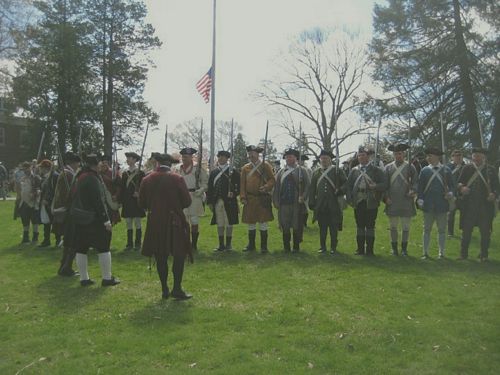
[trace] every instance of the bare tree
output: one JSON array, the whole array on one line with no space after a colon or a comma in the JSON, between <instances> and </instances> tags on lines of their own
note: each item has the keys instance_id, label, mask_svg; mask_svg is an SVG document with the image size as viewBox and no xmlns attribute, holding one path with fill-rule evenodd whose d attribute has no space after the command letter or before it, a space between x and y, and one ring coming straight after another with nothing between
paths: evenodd
<instances>
[{"instance_id":1,"label":"bare tree","mask_svg":"<svg viewBox=\"0 0 500 375\"><path fill-rule=\"evenodd\" d=\"M285 58L279 69L283 75L276 79L264 82L262 90L256 93L257 98L261 99L276 110L280 119L279 124L295 141L299 141L299 126L308 135L307 150L313 153L314 148L332 149L334 145L335 130L341 117L348 112L353 112L361 102L357 95L363 83L367 63L366 58L365 48L358 45L355 35L345 34L340 38L321 29L315 29L310 31L303 32L291 46L289 55ZM356 134L366 131L370 126L364 128L356 127L351 127L339 134L339 143Z\"/></svg>"},{"instance_id":2,"label":"bare tree","mask_svg":"<svg viewBox=\"0 0 500 375\"><path fill-rule=\"evenodd\" d=\"M169 136L169 142L175 145L179 150L186 147L190 147L199 148L200 140L201 123L202 119L198 117L184 122L176 126L174 131ZM229 150L231 141L231 121L216 121L216 127L215 142L216 150ZM208 157L209 153L209 125L207 122L203 128L203 134L201 135L203 140L203 155ZM234 137L242 131L242 126L234 120L233 131Z\"/></svg>"}]
</instances>

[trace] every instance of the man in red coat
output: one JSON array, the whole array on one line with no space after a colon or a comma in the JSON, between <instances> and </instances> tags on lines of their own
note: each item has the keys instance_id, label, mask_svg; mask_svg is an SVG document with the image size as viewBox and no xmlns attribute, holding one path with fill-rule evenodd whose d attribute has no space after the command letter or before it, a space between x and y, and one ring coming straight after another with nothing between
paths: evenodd
<instances>
[{"instance_id":1,"label":"man in red coat","mask_svg":"<svg viewBox=\"0 0 500 375\"><path fill-rule=\"evenodd\" d=\"M142 254L149 257L154 256L156 260L158 274L162 285L162 298L166 299L171 295L176 299L183 300L193 297L184 292L181 286L185 260L188 256L192 260L189 226L182 209L189 207L191 203L191 197L184 180L180 175L171 172L170 168L173 163L179 162L167 154L155 154L156 169L142 180L139 192L139 206L147 210L147 225L142 248ZM172 269L174 280L173 288L170 294L167 284L168 268L167 260L169 255L173 255L173 264Z\"/></svg>"}]
</instances>

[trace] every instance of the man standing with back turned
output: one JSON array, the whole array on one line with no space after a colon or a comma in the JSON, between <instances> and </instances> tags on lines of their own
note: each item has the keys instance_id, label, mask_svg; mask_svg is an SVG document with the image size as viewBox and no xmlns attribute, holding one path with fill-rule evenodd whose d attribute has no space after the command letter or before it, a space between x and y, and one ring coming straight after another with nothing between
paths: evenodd
<instances>
[{"instance_id":1,"label":"man standing with back turned","mask_svg":"<svg viewBox=\"0 0 500 375\"><path fill-rule=\"evenodd\" d=\"M139 192L139 205L148 211L147 218L147 225L142 250L142 254L149 257L154 256L162 288L162 298L166 299L171 296L182 301L193 297L184 292L181 285L183 276L185 258L188 257L192 260L189 226L184 215L183 210L191 205L191 198L184 179L177 174L171 172L171 164L179 162L168 154L155 154L156 170L144 178L141 184ZM171 294L167 284L168 268L167 260L169 255L173 256L173 264L172 269L174 280L173 289Z\"/></svg>"}]
</instances>

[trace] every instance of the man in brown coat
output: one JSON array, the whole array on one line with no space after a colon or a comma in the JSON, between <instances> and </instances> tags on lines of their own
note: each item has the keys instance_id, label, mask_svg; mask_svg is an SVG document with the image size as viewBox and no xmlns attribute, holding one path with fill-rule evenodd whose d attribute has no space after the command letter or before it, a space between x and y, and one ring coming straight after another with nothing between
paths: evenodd
<instances>
[{"instance_id":1,"label":"man in brown coat","mask_svg":"<svg viewBox=\"0 0 500 375\"><path fill-rule=\"evenodd\" d=\"M268 222L273 220L271 192L275 184L275 180L271 165L267 161L262 162L259 158L259 154L264 150L260 148L249 144L246 148L250 162L242 167L240 181L240 198L243 205L242 222L248 224L248 244L243 251L253 251L257 248L255 246L256 234L256 224L259 223L261 242L261 252L264 253L268 252L267 242L268 236Z\"/></svg>"},{"instance_id":2,"label":"man in brown coat","mask_svg":"<svg viewBox=\"0 0 500 375\"><path fill-rule=\"evenodd\" d=\"M142 180L139 192L139 205L148 211L147 216L147 225L142 250L142 254L149 257L154 256L156 260L158 274L162 285L162 298L167 299L170 295L169 289L167 285L168 267L167 259L170 254L174 257L172 269L174 280L173 289L171 294L175 299L184 300L192 297L181 289L185 258L188 257L192 260L189 226L182 209L189 207L191 203L191 198L184 179L179 175L171 172L170 168L172 163L179 163L173 157L167 154L155 154L156 169Z\"/></svg>"}]
</instances>

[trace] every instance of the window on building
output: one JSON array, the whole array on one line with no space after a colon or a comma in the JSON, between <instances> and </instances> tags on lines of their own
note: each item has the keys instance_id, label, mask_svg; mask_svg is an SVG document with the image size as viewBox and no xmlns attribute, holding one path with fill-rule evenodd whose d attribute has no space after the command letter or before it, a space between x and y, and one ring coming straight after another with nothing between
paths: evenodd
<instances>
[{"instance_id":1,"label":"window on building","mask_svg":"<svg viewBox=\"0 0 500 375\"><path fill-rule=\"evenodd\" d=\"M5 146L5 128L1 127L0 128L0 146Z\"/></svg>"}]
</instances>

